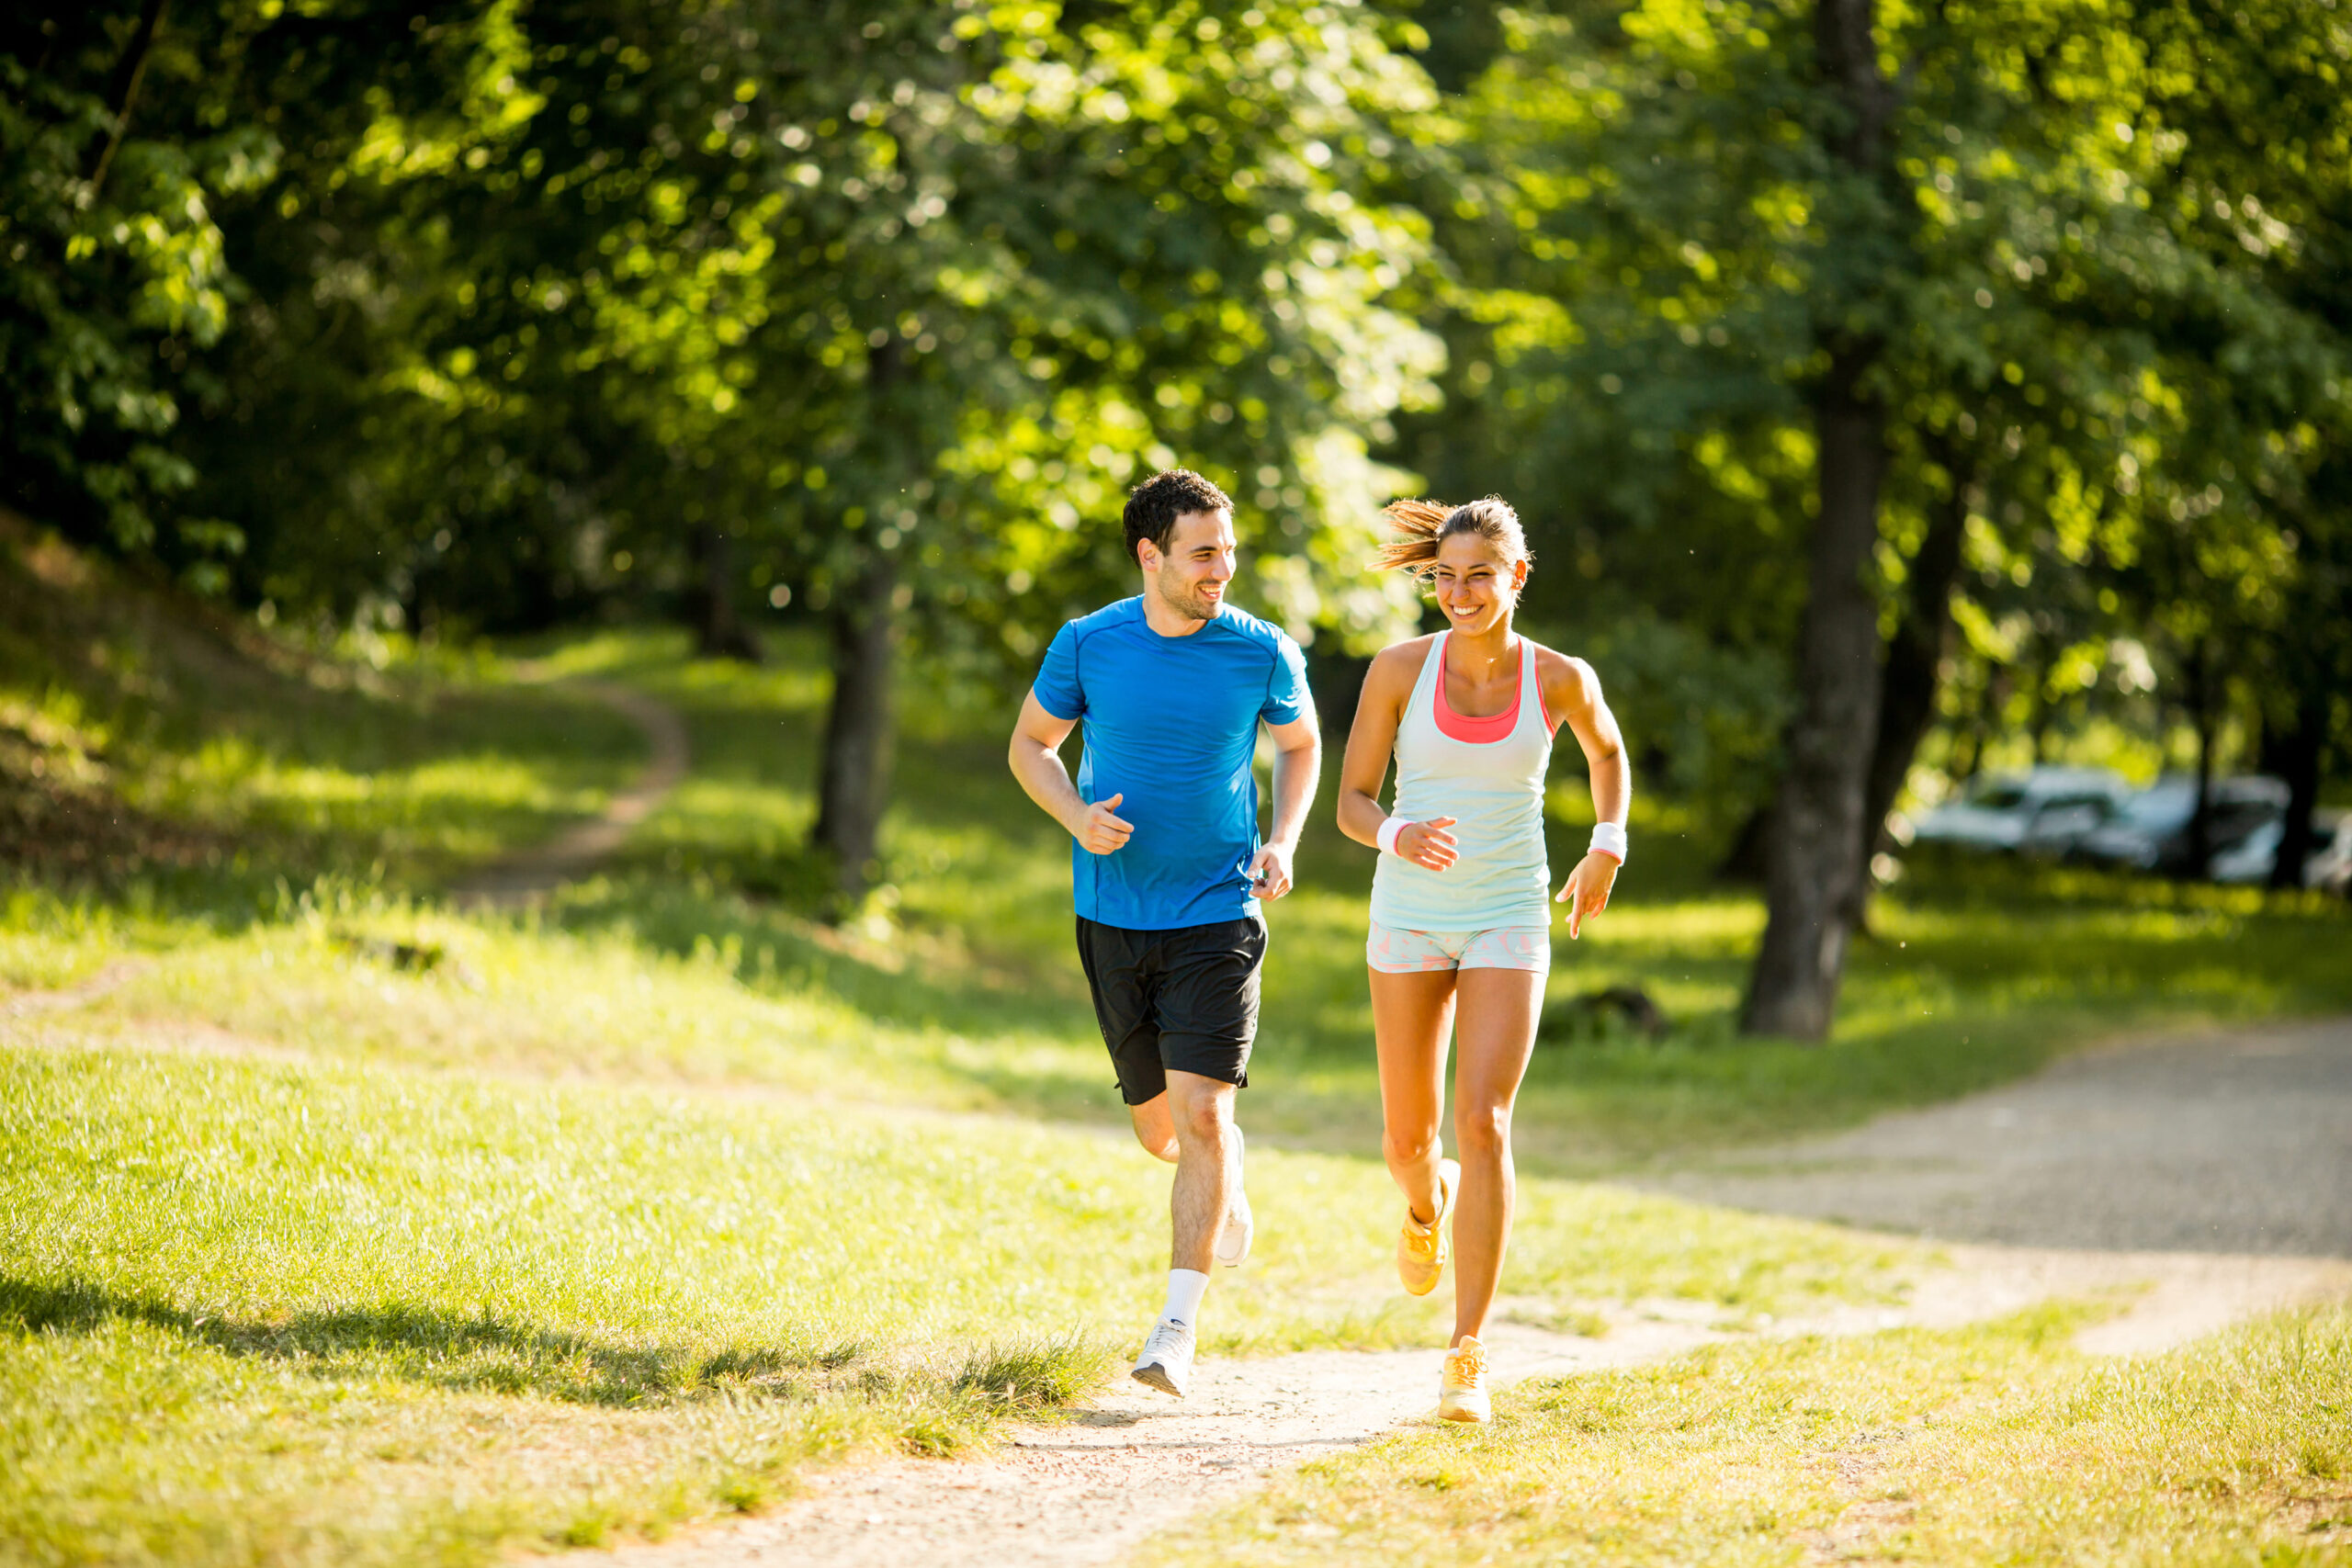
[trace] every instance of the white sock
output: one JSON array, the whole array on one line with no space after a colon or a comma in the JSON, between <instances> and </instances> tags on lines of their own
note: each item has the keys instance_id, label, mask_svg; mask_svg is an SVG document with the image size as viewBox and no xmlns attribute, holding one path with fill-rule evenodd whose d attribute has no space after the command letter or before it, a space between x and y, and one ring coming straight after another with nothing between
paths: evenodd
<instances>
[{"instance_id":1,"label":"white sock","mask_svg":"<svg viewBox=\"0 0 2352 1568\"><path fill-rule=\"evenodd\" d=\"M1172 1319L1188 1326L1193 1326L1211 1277L1204 1272L1182 1269L1170 1270L1168 1294L1162 1318Z\"/></svg>"}]
</instances>

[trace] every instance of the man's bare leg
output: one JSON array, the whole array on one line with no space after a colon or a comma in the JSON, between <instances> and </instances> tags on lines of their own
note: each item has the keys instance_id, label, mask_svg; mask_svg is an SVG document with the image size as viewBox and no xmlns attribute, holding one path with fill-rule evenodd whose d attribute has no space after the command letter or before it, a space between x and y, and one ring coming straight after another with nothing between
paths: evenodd
<instances>
[{"instance_id":1,"label":"man's bare leg","mask_svg":"<svg viewBox=\"0 0 2352 1568\"><path fill-rule=\"evenodd\" d=\"M1227 1211L1214 1250L1216 1260L1233 1267L1245 1260L1250 1243L1250 1224L1242 1193L1245 1141L1236 1120L1226 1122ZM1171 1165L1179 1163L1182 1149L1167 1092L1141 1105L1129 1107L1136 1140L1153 1156Z\"/></svg>"},{"instance_id":2,"label":"man's bare leg","mask_svg":"<svg viewBox=\"0 0 2352 1568\"><path fill-rule=\"evenodd\" d=\"M1169 1095L1165 1091L1149 1100L1128 1108L1136 1138L1143 1148L1156 1158L1172 1165L1178 1162L1180 1150L1170 1110Z\"/></svg>"},{"instance_id":3,"label":"man's bare leg","mask_svg":"<svg viewBox=\"0 0 2352 1568\"><path fill-rule=\"evenodd\" d=\"M1198 1314L1230 1199L1238 1194L1240 1136L1233 1122L1234 1086L1197 1075L1170 1070L1166 1092L1132 1111L1139 1142L1158 1157L1173 1159L1176 1168L1171 1187L1171 1259L1167 1303L1132 1372L1137 1380L1181 1397L1188 1385Z\"/></svg>"},{"instance_id":4,"label":"man's bare leg","mask_svg":"<svg viewBox=\"0 0 2352 1568\"><path fill-rule=\"evenodd\" d=\"M1164 1099L1177 1147L1176 1170L1171 1194L1171 1269L1208 1273L1213 1261L1215 1247L1227 1213L1240 1144L1233 1122L1235 1086L1194 1074L1170 1070Z\"/></svg>"}]
</instances>

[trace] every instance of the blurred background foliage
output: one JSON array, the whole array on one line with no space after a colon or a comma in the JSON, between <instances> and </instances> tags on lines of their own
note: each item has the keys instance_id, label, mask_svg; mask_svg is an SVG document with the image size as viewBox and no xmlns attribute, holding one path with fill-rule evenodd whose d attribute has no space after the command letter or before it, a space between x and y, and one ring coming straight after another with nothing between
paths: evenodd
<instances>
[{"instance_id":1,"label":"blurred background foliage","mask_svg":"<svg viewBox=\"0 0 2352 1568\"><path fill-rule=\"evenodd\" d=\"M1510 7L1476 0L96 0L15 8L0 25L0 470L7 506L288 633L444 641L663 615L689 622L706 653L758 659L763 627L816 622L834 675L813 834L852 892L868 877L888 780L894 671L910 663L926 702L1010 705L1056 625L1133 587L1113 523L1128 482L1182 462L1238 497L1247 603L1307 641L1329 722L1345 725L1363 657L1421 619L1410 585L1365 570L1378 505L1396 493L1509 496L1526 518L1539 565L1526 611L1537 634L1595 658L1628 725L1643 780L1729 869L1754 867L1801 698L1815 520L1840 457L1821 446L1826 386L1871 420L1878 720L1832 739L1866 779L1862 860L1888 818L1993 765L2063 758L2280 773L2301 819L2352 763L2352 13L2338 0L1565 0ZM1877 55L1832 69L1819 40L1831 15L1860 16Z\"/></svg>"}]
</instances>

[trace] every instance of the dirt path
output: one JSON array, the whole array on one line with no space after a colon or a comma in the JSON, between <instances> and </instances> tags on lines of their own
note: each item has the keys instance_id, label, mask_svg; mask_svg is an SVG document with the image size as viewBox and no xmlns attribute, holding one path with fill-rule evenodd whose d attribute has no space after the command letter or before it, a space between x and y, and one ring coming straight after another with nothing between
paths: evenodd
<instances>
[{"instance_id":1,"label":"dirt path","mask_svg":"<svg viewBox=\"0 0 2352 1568\"><path fill-rule=\"evenodd\" d=\"M1942 1239L2044 1247L2222 1252L2352 1258L2352 1019L2166 1037L2070 1055L2037 1077L1928 1110L1888 1116L1852 1131L1722 1158L1635 1184L1702 1201Z\"/></svg>"},{"instance_id":2,"label":"dirt path","mask_svg":"<svg viewBox=\"0 0 2352 1568\"><path fill-rule=\"evenodd\" d=\"M1951 1105L1645 1183L1687 1197L1945 1237L1948 1265L1918 1279L1903 1306L1851 1306L1770 1327L1772 1334L1865 1334L1905 1325L1953 1326L2060 1297L2117 1292L2137 1297L2127 1310L2077 1337L2084 1351L2123 1356L2164 1350L2256 1313L2307 1300L2352 1296L2352 1238L2339 1220L2352 1196L2352 1021L2182 1039L2074 1057L2039 1077ZM1180 1404L1123 1381L1068 1425L1023 1428L1003 1455L971 1461L898 1461L820 1476L808 1495L772 1514L591 1557L598 1568L708 1568L775 1561L851 1567L1114 1563L1157 1529L1226 1500L1273 1472L1430 1416L1441 1353L1434 1350L1322 1353L1201 1364L1192 1397ZM1492 1335L1499 1381L1643 1364L1730 1335L1683 1303L1625 1308L1601 1338L1572 1337L1506 1323Z\"/></svg>"},{"instance_id":3,"label":"dirt path","mask_svg":"<svg viewBox=\"0 0 2352 1568\"><path fill-rule=\"evenodd\" d=\"M1391 1352L1323 1351L1255 1360L1200 1362L1191 1395L1180 1402L1124 1380L1068 1424L1021 1428L1001 1456L976 1461L903 1461L823 1475L810 1496L771 1514L676 1539L566 1562L650 1568L691 1568L765 1562L822 1563L831 1568L962 1564L1094 1564L1113 1562L1157 1529L1232 1496L1277 1470L1375 1438L1433 1406L1442 1352L1431 1349ZM1496 1348L1519 1374L1571 1372L1649 1359L1704 1342L1708 1329L1663 1320L1594 1341L1509 1325L1497 1329Z\"/></svg>"},{"instance_id":4,"label":"dirt path","mask_svg":"<svg viewBox=\"0 0 2352 1568\"><path fill-rule=\"evenodd\" d=\"M74 984L51 990L36 990L16 993L0 1001L0 1021L28 1019L43 1014L65 1011L87 1006L117 991L149 967L145 960L129 959L109 963L95 975Z\"/></svg>"},{"instance_id":5,"label":"dirt path","mask_svg":"<svg viewBox=\"0 0 2352 1568\"><path fill-rule=\"evenodd\" d=\"M606 705L634 722L644 735L652 755L632 785L612 797L599 817L571 828L546 844L509 855L467 876L451 888L451 897L461 904L509 907L533 902L565 882L582 876L619 847L633 828L654 811L684 777L689 762L688 735L683 717L667 704L632 688L606 682L575 682L571 687Z\"/></svg>"},{"instance_id":6,"label":"dirt path","mask_svg":"<svg viewBox=\"0 0 2352 1568\"><path fill-rule=\"evenodd\" d=\"M1865 1334L1907 1325L1953 1326L2058 1296L2131 1292L2133 1305L2077 1338L2093 1354L2155 1352L2279 1305L2352 1292L2352 1020L2183 1037L2075 1055L2034 1079L1838 1135L1738 1155L1637 1184L1704 1201L1838 1221L1945 1241L1949 1265L1919 1279L1902 1307L1853 1306L1770 1326L1771 1334ZM1229 1498L1274 1472L1427 1418L1434 1399L1439 1351L1317 1353L1201 1365L1192 1398L1179 1404L1123 1380L1068 1423L1022 1428L1001 1455L963 1462L903 1461L820 1475L807 1496L768 1516L691 1530L669 1541L572 1559L618 1568L706 1568L771 1561L858 1565L1097 1564L1116 1562L1154 1531ZM667 705L621 687L591 688L642 728L653 760L597 819L468 879L458 896L495 905L526 902L593 868L677 784L687 764L684 725ZM1634 1303L1614 1314L1605 1337L1577 1338L1505 1322L1491 1336L1499 1382L1645 1364L1732 1335L1687 1303ZM129 976L114 969L75 988L12 999L0 1017L22 1019L89 1002ZM187 1039L174 1046L248 1054L249 1042Z\"/></svg>"},{"instance_id":7,"label":"dirt path","mask_svg":"<svg viewBox=\"0 0 2352 1568\"><path fill-rule=\"evenodd\" d=\"M820 1475L808 1495L770 1514L571 1561L597 1568L728 1568L766 1562L827 1563L831 1568L978 1568L1014 1563L1065 1568L1115 1562L1155 1531L1224 1502L1277 1471L1430 1418L1442 1352L1432 1349L1388 1352L1325 1351L1252 1360L1201 1362L1192 1395L1181 1403L1122 1380L1069 1424L1020 1428L1009 1451L976 1461L899 1461ZM1772 1335L1870 1333L1909 1325L1946 1327L2018 1309L2051 1296L2143 1290L2132 1308L2080 1337L2078 1346L2098 1354L2161 1350L2255 1311L2317 1296L2352 1294L2352 1264L2309 1260L1957 1247L1949 1266L1921 1279L1903 1307L1854 1307L1772 1326ZM1490 1336L1500 1382L1645 1364L1735 1336L1681 1303L1625 1310L1600 1338L1572 1337L1505 1322Z\"/></svg>"},{"instance_id":8,"label":"dirt path","mask_svg":"<svg viewBox=\"0 0 2352 1568\"><path fill-rule=\"evenodd\" d=\"M648 762L629 786L612 797L599 816L565 830L549 842L501 858L452 885L450 898L462 906L507 908L532 903L562 884L586 874L621 845L634 827L652 813L683 781L690 761L687 729L677 711L655 698L625 686L602 682L575 682L572 687L623 714L639 728L651 752ZM108 964L96 975L65 987L21 992L0 998L0 1022L80 1009L114 993L150 966L146 960L128 959ZM232 1043L225 1054L255 1055L257 1049ZM262 1047L257 1054L277 1054Z\"/></svg>"}]
</instances>

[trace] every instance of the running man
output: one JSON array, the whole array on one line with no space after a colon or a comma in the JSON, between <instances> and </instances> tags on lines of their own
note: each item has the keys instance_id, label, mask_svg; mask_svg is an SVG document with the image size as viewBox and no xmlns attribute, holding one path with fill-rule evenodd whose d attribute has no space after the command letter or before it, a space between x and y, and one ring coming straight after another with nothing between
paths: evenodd
<instances>
[{"instance_id":1,"label":"running man","mask_svg":"<svg viewBox=\"0 0 2352 1568\"><path fill-rule=\"evenodd\" d=\"M1071 834L1078 952L1137 1139L1152 1156L1173 1164L1171 1264L1165 1307L1132 1371L1136 1379L1180 1397L1186 1392L1211 1258L1237 1267L1248 1255L1253 1234L1234 1106L1254 1040L1266 936L1259 904L1290 890L1294 852L1319 774L1320 747L1299 648L1283 632L1225 602L1238 555L1228 497L1203 476L1173 468L1135 488L1124 511L1125 553L1140 570L1143 592L1064 626L1049 646L1010 744L1010 767L1030 796ZM1260 721L1269 727L1274 749L1272 835L1261 844L1253 761ZM1058 749L1083 720L1083 759L1074 785Z\"/></svg>"},{"instance_id":2,"label":"running man","mask_svg":"<svg viewBox=\"0 0 2352 1568\"><path fill-rule=\"evenodd\" d=\"M1530 1057L1551 954L1548 868L1543 826L1546 775L1555 726L1565 721L1586 754L1598 820L1589 850L1560 891L1571 938L1604 909L1625 850L1630 775L1620 733L1589 666L1513 633L1513 613L1532 567L1521 527L1510 506L1494 497L1451 510L1425 502L1399 502L1388 509L1397 535L1379 561L1430 580L1449 628L1383 649L1368 670L1343 763L1338 824L1351 838L1382 851L1373 888L1367 953L1388 1166L1408 1205L1396 1253L1399 1275L1411 1294L1428 1295L1455 1260L1455 1319L1441 1382L1440 1416L1479 1423L1490 1418L1483 1332L1501 1272L1516 1191L1509 1134L1514 1100ZM1439 1134L1449 1027L1453 1034L1455 1160L1443 1158ZM1394 816L1377 801L1393 754L1396 766Z\"/></svg>"}]
</instances>

